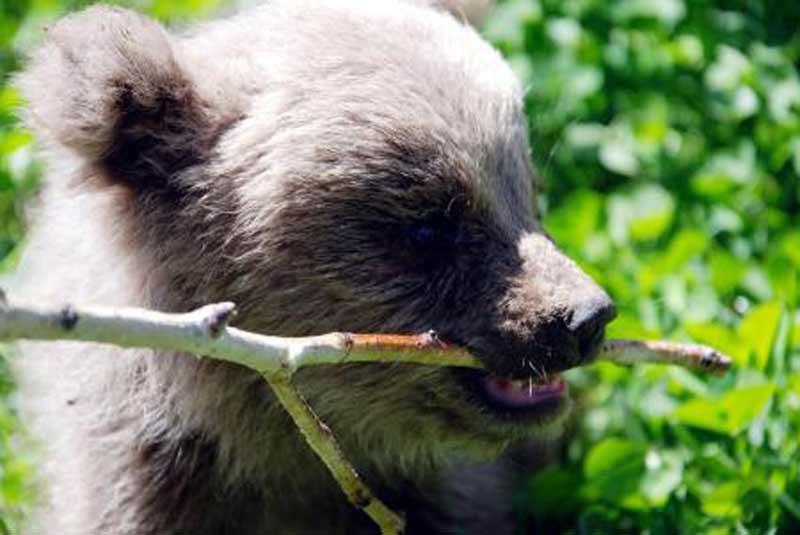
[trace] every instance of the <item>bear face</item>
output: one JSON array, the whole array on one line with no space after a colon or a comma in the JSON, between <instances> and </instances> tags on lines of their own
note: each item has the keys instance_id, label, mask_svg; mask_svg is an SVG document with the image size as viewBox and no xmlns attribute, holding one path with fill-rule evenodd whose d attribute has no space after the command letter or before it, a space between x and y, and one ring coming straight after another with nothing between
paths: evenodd
<instances>
[{"instance_id":1,"label":"bear face","mask_svg":"<svg viewBox=\"0 0 800 535\"><path fill-rule=\"evenodd\" d=\"M389 479L424 479L454 456L490 458L522 438L551 439L558 434L570 404L556 373L591 358L614 311L608 296L553 245L538 222L521 89L504 60L471 29L448 15L410 2L320 2L284 0L177 37L147 18L116 8L94 8L57 23L19 81L28 99L28 120L56 162L69 162L70 178L48 181L43 221L66 203L98 198L104 213L85 215L96 239L116 244L116 252L136 264L135 282L116 274L131 303L178 311L225 299L238 303L238 327L276 335L299 336L333 331L411 333L434 329L444 338L466 346L486 364L487 372L393 364L355 364L299 370L295 382L374 486L390 488ZM110 429L131 426L125 473L154 496L141 510L157 509L160 488L151 479L199 481L186 475L163 476L177 470L165 442L216 453L198 456L229 485L276 485L276 452L299 456L286 442L287 420L255 373L179 355L172 360L131 359L108 374L152 382L156 396L145 400L140 392L98 392L94 400L112 399L126 416L92 415ZM48 233L40 230L32 239L38 252L22 268L47 261ZM79 260L102 267L117 260L104 253ZM76 266L65 266L48 275L55 280ZM102 298L91 294L66 296L75 301ZM155 409L136 411L137 402ZM297 471L285 477L304 481Z\"/></svg>"}]
</instances>

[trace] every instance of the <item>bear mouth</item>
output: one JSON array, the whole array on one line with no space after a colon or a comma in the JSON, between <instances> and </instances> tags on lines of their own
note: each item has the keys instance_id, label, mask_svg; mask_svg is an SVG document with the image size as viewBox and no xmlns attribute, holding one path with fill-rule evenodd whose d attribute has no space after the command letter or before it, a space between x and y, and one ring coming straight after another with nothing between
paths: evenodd
<instances>
[{"instance_id":1,"label":"bear mouth","mask_svg":"<svg viewBox=\"0 0 800 535\"><path fill-rule=\"evenodd\" d=\"M536 378L530 377L526 380L515 380L508 378L495 376L487 373L482 378L482 387L487 398L504 410L524 410L538 409L543 405L550 404L567 395L568 386L562 375L555 375L548 378Z\"/></svg>"},{"instance_id":2,"label":"bear mouth","mask_svg":"<svg viewBox=\"0 0 800 535\"><path fill-rule=\"evenodd\" d=\"M463 369L458 371L460 381L467 392L471 403L500 422L518 425L528 425L532 423L542 423L558 415L565 410L569 403L568 384L561 374L553 374L546 377L531 377L523 379L513 379L508 377L498 376L482 370L469 370Z\"/></svg>"},{"instance_id":3,"label":"bear mouth","mask_svg":"<svg viewBox=\"0 0 800 535\"><path fill-rule=\"evenodd\" d=\"M470 369L462 369L457 371L460 381L466 390L470 401L480 409L502 423L518 425L545 424L556 420L570 409L569 384L560 372L592 362L596 356L605 338L605 329L598 329L592 338L567 353L559 354L558 363L569 363L538 370L533 367L534 374L508 376L494 373L490 370ZM468 345L460 344L476 355L483 355L482 361L487 362L497 360L497 356Z\"/></svg>"}]
</instances>

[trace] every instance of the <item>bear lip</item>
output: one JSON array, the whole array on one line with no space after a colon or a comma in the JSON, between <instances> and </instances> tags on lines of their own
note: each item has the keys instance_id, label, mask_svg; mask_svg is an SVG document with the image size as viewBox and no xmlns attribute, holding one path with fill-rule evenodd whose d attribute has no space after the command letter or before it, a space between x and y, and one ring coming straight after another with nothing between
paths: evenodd
<instances>
[{"instance_id":1,"label":"bear lip","mask_svg":"<svg viewBox=\"0 0 800 535\"><path fill-rule=\"evenodd\" d=\"M482 377L481 384L484 393L489 400L501 408L509 410L524 410L536 408L544 404L549 404L567 395L568 387L567 383L561 375L553 375L546 379L529 377L528 379L517 380L486 374Z\"/></svg>"}]
</instances>

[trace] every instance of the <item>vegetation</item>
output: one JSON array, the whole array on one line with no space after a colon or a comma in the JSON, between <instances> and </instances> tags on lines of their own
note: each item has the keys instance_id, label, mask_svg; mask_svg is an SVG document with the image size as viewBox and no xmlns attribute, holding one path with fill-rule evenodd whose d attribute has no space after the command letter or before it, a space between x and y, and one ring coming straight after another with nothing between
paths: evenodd
<instances>
[{"instance_id":1,"label":"vegetation","mask_svg":"<svg viewBox=\"0 0 800 535\"><path fill-rule=\"evenodd\" d=\"M508 0L486 31L512 62L527 86L534 154L545 183L545 226L560 245L613 294L621 313L609 332L613 336L685 339L711 344L735 357L738 371L721 378L703 380L681 369L643 366L631 371L603 365L569 375L580 388L584 410L563 464L533 477L521 503L533 526L559 526L565 533L735 534L800 533L800 451L800 332L797 309L800 256L800 76L800 4L792 2L665 0Z\"/></svg>"},{"instance_id":2,"label":"vegetation","mask_svg":"<svg viewBox=\"0 0 800 535\"><path fill-rule=\"evenodd\" d=\"M527 87L534 156L544 183L545 226L563 248L614 295L621 315L611 328L611 336L692 340L713 345L736 357L737 371L720 378L702 378L677 368L642 366L630 370L602 364L568 373L582 406L574 438L565 451L562 463L532 477L519 497L519 508L533 531L582 534L787 534L800 532L800 287L800 3L784 0L505 0L484 32L510 60ZM76 0L0 0L0 269L13 264L21 243L20 206L31 196L40 173L29 134L20 128L14 113L20 99L8 81L44 24L61 12L90 3ZM29 499L30 462L22 453L12 387L4 360L0 360L0 533L15 533L20 512ZM139 0L129 4L167 20L180 19L217 8L218 0Z\"/></svg>"}]
</instances>

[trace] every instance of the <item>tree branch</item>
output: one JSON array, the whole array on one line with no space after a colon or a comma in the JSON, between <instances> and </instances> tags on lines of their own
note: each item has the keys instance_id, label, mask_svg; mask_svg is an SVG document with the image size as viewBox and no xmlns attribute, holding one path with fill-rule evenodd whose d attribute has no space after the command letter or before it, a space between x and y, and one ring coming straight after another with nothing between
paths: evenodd
<instances>
[{"instance_id":1,"label":"tree branch","mask_svg":"<svg viewBox=\"0 0 800 535\"><path fill-rule=\"evenodd\" d=\"M300 367L309 365L391 361L446 366L482 367L478 360L462 349L442 341L433 332L407 336L334 333L317 336L290 338L261 335L227 326L228 321L235 315L235 305L231 303L212 304L188 313L172 314L134 308L76 307L69 305L60 308L32 305L12 305L5 303L0 309L0 340L60 340L105 343L123 347L136 347L185 352L240 364L267 376L284 370L292 374Z\"/></svg>"},{"instance_id":2,"label":"tree branch","mask_svg":"<svg viewBox=\"0 0 800 535\"><path fill-rule=\"evenodd\" d=\"M310 446L326 466L352 504L369 515L385 535L401 534L404 528L404 519L381 502L362 481L339 447L332 432L317 416L291 383L292 374L301 366L355 362L404 362L425 365L483 368L482 363L464 349L440 340L433 331L418 335L394 335L333 333L317 336L289 338L262 335L230 327L228 323L235 315L235 305L231 303L212 304L188 313L170 314L134 308L78 307L69 305L60 307L9 304L0 293L0 340L60 340L105 343L123 347L137 347L181 352L228 361L253 369L264 377ZM707 347L669 343L618 340L605 342L596 358L623 364L651 362L683 365L701 371L724 371L732 364L729 358Z\"/></svg>"},{"instance_id":3,"label":"tree branch","mask_svg":"<svg viewBox=\"0 0 800 535\"><path fill-rule=\"evenodd\" d=\"M390 509L372 493L340 449L332 431L313 411L310 406L292 384L288 374L278 374L264 377L272 388L276 396L290 415L304 437L307 443L328 469L352 505L364 511L379 527L382 535L394 535L403 533L405 525L403 516Z\"/></svg>"}]
</instances>

